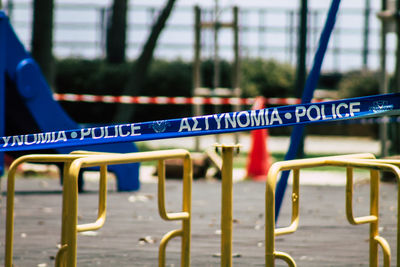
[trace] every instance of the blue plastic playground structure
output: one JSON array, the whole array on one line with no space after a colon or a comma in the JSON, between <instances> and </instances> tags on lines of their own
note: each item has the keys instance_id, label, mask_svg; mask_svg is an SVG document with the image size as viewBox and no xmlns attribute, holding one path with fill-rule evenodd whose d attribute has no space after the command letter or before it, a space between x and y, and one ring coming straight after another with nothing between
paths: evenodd
<instances>
[{"instance_id":1,"label":"blue plastic playground structure","mask_svg":"<svg viewBox=\"0 0 400 267\"><path fill-rule=\"evenodd\" d=\"M52 92L43 75L39 67L26 50L16 35L5 13L0 10L0 128L0 136L25 134L33 132L48 132L62 130L75 129L79 128L78 124L71 119L57 102L52 98ZM139 164L118 165L110 166L109 171L114 173L117 178L117 186L119 191L131 191L138 190L140 186L139 177ZM127 144L117 143L106 145L95 145L84 147L60 148L49 151L40 151L40 153L55 153L66 154L72 151L82 149L91 151L112 152L125 153L138 151L134 144ZM0 155L0 172L4 173L4 156L2 152ZM13 157L22 155L14 153ZM28 153L35 153L35 151L31 151Z\"/></svg>"}]
</instances>

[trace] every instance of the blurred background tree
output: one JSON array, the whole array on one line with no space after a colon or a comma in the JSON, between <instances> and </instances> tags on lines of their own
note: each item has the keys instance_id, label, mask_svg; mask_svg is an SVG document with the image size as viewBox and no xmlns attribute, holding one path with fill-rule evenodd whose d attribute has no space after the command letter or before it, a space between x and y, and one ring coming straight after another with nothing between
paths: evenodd
<instances>
[{"instance_id":1,"label":"blurred background tree","mask_svg":"<svg viewBox=\"0 0 400 267\"><path fill-rule=\"evenodd\" d=\"M50 85L53 85L54 77L54 60L52 50L53 52L53 22L54 4L54 0L33 0L33 21L32 28L31 49L31 53L33 57L37 62L41 68L43 73Z\"/></svg>"},{"instance_id":2,"label":"blurred background tree","mask_svg":"<svg viewBox=\"0 0 400 267\"><path fill-rule=\"evenodd\" d=\"M107 28L106 47L106 58L107 62L114 64L119 64L125 62L126 39L127 23L128 0L114 0L110 14L108 14Z\"/></svg>"},{"instance_id":3,"label":"blurred background tree","mask_svg":"<svg viewBox=\"0 0 400 267\"><path fill-rule=\"evenodd\" d=\"M143 86L147 76L151 61L152 61L155 48L159 37L165 27L167 21L172 11L175 4L176 0L167 0L166 4L161 11L157 19L153 25L147 40L143 47L140 55L135 62L132 69L132 74L125 89L122 91L123 95L127 95L134 96L140 95L143 89ZM124 104L118 106L114 119L115 122L129 122L133 117L135 110L135 105L122 105Z\"/></svg>"}]
</instances>

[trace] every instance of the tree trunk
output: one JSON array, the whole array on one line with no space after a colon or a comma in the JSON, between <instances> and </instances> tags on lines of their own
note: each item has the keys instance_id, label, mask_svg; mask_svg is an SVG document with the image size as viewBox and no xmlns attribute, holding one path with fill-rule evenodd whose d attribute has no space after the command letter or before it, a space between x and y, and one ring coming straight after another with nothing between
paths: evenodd
<instances>
[{"instance_id":1,"label":"tree trunk","mask_svg":"<svg viewBox=\"0 0 400 267\"><path fill-rule=\"evenodd\" d=\"M114 64L119 64L125 62L126 33L127 27L127 20L126 22L128 6L127 7L128 0L114 0L112 10L111 16L108 22L107 30L106 49L106 58L107 62Z\"/></svg>"},{"instance_id":2,"label":"tree trunk","mask_svg":"<svg viewBox=\"0 0 400 267\"><path fill-rule=\"evenodd\" d=\"M52 52L53 42L53 18L54 0L33 0L33 25L32 34L31 49L31 53L33 57L38 63L41 68L43 73L50 85L53 85L54 67L53 56Z\"/></svg>"},{"instance_id":3,"label":"tree trunk","mask_svg":"<svg viewBox=\"0 0 400 267\"><path fill-rule=\"evenodd\" d=\"M146 79L147 73L152 60L157 41L162 31L165 27L167 21L170 15L176 0L169 0L165 6L152 27L150 34L144 46L140 55L136 61L133 67L132 71L132 75L125 90L123 91L123 95L137 96L141 91L143 86ZM133 117L135 109L133 104L120 104L115 115L114 120L116 122L129 122Z\"/></svg>"},{"instance_id":4,"label":"tree trunk","mask_svg":"<svg viewBox=\"0 0 400 267\"><path fill-rule=\"evenodd\" d=\"M303 94L303 90L305 85L307 73L306 65L307 47L308 10L308 0L301 0L299 27L298 38L299 42L298 51L296 75L295 88L296 97L301 99ZM304 136L299 145L298 151L296 157L299 158L304 158ZM306 127L303 129L306 131Z\"/></svg>"},{"instance_id":5,"label":"tree trunk","mask_svg":"<svg viewBox=\"0 0 400 267\"><path fill-rule=\"evenodd\" d=\"M394 92L400 92L400 21L397 16L396 19L396 45L396 50L395 65L394 82L394 86L391 86L391 91ZM399 123L395 122L393 124L392 122L391 136L391 154L398 155L400 154L400 139L399 135L400 131L400 127ZM400 0L396 0L396 8L397 14L396 12L397 15L400 10Z\"/></svg>"}]
</instances>

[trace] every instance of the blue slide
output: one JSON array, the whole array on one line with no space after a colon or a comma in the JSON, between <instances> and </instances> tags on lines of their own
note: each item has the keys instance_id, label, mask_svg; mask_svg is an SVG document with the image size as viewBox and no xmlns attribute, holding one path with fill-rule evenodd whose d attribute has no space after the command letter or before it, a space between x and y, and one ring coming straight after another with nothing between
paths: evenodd
<instances>
[{"instance_id":1,"label":"blue slide","mask_svg":"<svg viewBox=\"0 0 400 267\"><path fill-rule=\"evenodd\" d=\"M39 132L49 132L61 130L76 129L81 127L69 117L58 103L53 99L51 90L40 70L38 65L26 50L16 35L7 17L3 11L0 11L0 126L0 136L18 135ZM114 173L117 178L117 186L119 191L131 191L138 190L140 186L139 177L139 163L120 165L109 166L109 171ZM67 148L62 148L50 151L29 151L30 154L37 153L55 153L66 154L76 150L82 150L123 153L138 152L137 147L133 144L127 144L118 143L107 145L95 145L83 147ZM4 170L3 155L0 155L0 171ZM12 156L19 156L22 154L13 154Z\"/></svg>"}]
</instances>

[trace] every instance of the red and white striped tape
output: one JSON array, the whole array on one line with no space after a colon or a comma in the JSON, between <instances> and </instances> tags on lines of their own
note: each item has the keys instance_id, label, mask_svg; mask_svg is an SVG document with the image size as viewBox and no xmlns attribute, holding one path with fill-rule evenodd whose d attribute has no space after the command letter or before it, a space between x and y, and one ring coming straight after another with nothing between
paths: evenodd
<instances>
[{"instance_id":1,"label":"red and white striped tape","mask_svg":"<svg viewBox=\"0 0 400 267\"><path fill-rule=\"evenodd\" d=\"M171 97L159 96L155 97L143 96L122 96L100 95L78 94L62 94L54 93L53 95L54 99L58 101L79 102L102 103L114 103L137 104L187 104L230 105L252 105L256 98L238 98L234 97L230 98L214 97ZM287 105L300 104L301 100L297 98L265 98L264 100L266 105ZM314 99L313 102L328 101L332 99Z\"/></svg>"}]
</instances>

